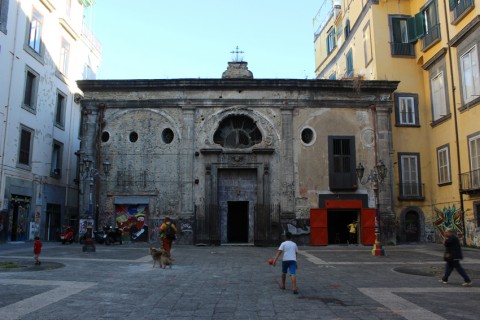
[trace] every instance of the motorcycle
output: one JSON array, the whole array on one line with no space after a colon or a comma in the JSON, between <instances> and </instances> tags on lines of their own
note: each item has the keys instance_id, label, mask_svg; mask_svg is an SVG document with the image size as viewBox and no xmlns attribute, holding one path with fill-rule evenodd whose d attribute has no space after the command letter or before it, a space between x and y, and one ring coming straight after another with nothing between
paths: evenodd
<instances>
[{"instance_id":1,"label":"motorcycle","mask_svg":"<svg viewBox=\"0 0 480 320\"><path fill-rule=\"evenodd\" d=\"M106 236L105 240L105 244L108 245L113 244L111 243L119 242L119 244L122 244L122 230L119 228L113 228L110 226L104 226L103 229Z\"/></svg>"},{"instance_id":2,"label":"motorcycle","mask_svg":"<svg viewBox=\"0 0 480 320\"><path fill-rule=\"evenodd\" d=\"M64 232L63 231L60 235L60 237L62 244L64 244L68 242L71 244L73 243L74 239L74 231L72 227L70 226L66 226Z\"/></svg>"},{"instance_id":3,"label":"motorcycle","mask_svg":"<svg viewBox=\"0 0 480 320\"><path fill-rule=\"evenodd\" d=\"M93 231L93 240L97 243L101 244L105 243L105 240L107 236L104 231ZM79 238L80 244L83 244L86 238L86 234L85 234Z\"/></svg>"}]
</instances>

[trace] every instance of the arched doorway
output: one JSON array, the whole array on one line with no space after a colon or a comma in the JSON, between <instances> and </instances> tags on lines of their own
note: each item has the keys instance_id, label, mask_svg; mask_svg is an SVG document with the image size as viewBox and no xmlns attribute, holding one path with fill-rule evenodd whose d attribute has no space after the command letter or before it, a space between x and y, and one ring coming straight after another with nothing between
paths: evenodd
<instances>
[{"instance_id":1,"label":"arched doorway","mask_svg":"<svg viewBox=\"0 0 480 320\"><path fill-rule=\"evenodd\" d=\"M419 216L417 212L413 211L408 211L405 216L405 238L406 242L417 242L419 241L420 229Z\"/></svg>"}]
</instances>

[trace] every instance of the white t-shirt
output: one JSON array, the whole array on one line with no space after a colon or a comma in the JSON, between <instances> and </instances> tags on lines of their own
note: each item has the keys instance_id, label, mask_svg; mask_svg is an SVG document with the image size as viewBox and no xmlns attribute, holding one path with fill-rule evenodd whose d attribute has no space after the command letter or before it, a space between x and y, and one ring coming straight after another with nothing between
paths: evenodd
<instances>
[{"instance_id":1,"label":"white t-shirt","mask_svg":"<svg viewBox=\"0 0 480 320\"><path fill-rule=\"evenodd\" d=\"M296 261L296 253L298 252L298 248L296 244L292 241L289 240L282 242L278 250L281 250L283 253L283 261Z\"/></svg>"}]
</instances>

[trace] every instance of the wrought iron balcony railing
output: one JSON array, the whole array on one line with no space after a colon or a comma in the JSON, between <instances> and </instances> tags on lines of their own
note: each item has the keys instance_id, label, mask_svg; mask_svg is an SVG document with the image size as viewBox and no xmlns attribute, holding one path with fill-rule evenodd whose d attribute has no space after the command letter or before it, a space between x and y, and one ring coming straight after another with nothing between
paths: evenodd
<instances>
[{"instance_id":1,"label":"wrought iron balcony railing","mask_svg":"<svg viewBox=\"0 0 480 320\"><path fill-rule=\"evenodd\" d=\"M460 0L456 5L452 11L453 15L453 20L455 20L462 16L462 14L466 12L469 9L474 7L474 0Z\"/></svg>"},{"instance_id":2,"label":"wrought iron balcony railing","mask_svg":"<svg viewBox=\"0 0 480 320\"><path fill-rule=\"evenodd\" d=\"M399 186L399 200L423 200L425 195L424 188L425 190L425 185L422 183L400 183Z\"/></svg>"},{"instance_id":3,"label":"wrought iron balcony railing","mask_svg":"<svg viewBox=\"0 0 480 320\"><path fill-rule=\"evenodd\" d=\"M479 193L480 191L480 169L477 169L472 171L460 174L460 192L465 193Z\"/></svg>"},{"instance_id":4,"label":"wrought iron balcony railing","mask_svg":"<svg viewBox=\"0 0 480 320\"><path fill-rule=\"evenodd\" d=\"M436 24L438 25L433 26L427 30L427 31L423 38L423 49L427 48L429 46L436 41L436 40L441 38L440 24Z\"/></svg>"}]
</instances>

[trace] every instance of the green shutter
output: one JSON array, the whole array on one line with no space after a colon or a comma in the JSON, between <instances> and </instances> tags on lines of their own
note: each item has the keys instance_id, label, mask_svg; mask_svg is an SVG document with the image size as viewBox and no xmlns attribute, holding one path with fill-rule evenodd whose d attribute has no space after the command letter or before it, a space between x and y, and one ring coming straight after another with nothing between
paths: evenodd
<instances>
[{"instance_id":1,"label":"green shutter","mask_svg":"<svg viewBox=\"0 0 480 320\"><path fill-rule=\"evenodd\" d=\"M413 17L411 17L407 19L408 39L409 43L411 43L417 41L417 40L425 35L425 19L424 14L423 12L419 12Z\"/></svg>"},{"instance_id":2,"label":"green shutter","mask_svg":"<svg viewBox=\"0 0 480 320\"><path fill-rule=\"evenodd\" d=\"M417 39L423 37L425 34L425 16L423 12L420 12L415 15L415 32Z\"/></svg>"},{"instance_id":3,"label":"green shutter","mask_svg":"<svg viewBox=\"0 0 480 320\"><path fill-rule=\"evenodd\" d=\"M414 42L419 38L416 36L415 27L415 19L414 17L410 17L407 19L407 23L408 41L410 43Z\"/></svg>"},{"instance_id":4,"label":"green shutter","mask_svg":"<svg viewBox=\"0 0 480 320\"><path fill-rule=\"evenodd\" d=\"M454 9L458 4L458 0L449 0L449 5L450 11L454 10Z\"/></svg>"}]
</instances>

